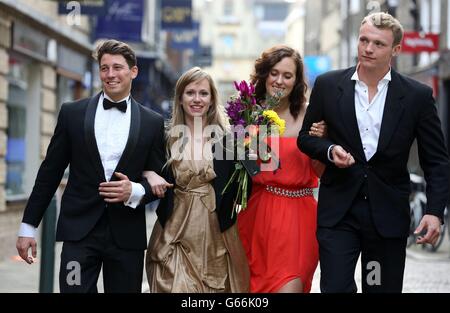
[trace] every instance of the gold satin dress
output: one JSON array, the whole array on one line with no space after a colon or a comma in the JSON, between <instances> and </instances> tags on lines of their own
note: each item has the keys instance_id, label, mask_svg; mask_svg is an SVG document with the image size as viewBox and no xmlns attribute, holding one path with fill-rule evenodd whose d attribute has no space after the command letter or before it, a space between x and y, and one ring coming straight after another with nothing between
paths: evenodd
<instances>
[{"instance_id":1,"label":"gold satin dress","mask_svg":"<svg viewBox=\"0 0 450 313\"><path fill-rule=\"evenodd\" d=\"M216 176L213 167L213 161L199 160L183 160L173 165L173 170L176 183L174 191L174 205L172 213L163 229L160 223L156 222L151 236L146 254L146 269L150 292L180 293L184 292L201 293L228 292L249 292L249 272L247 260L239 237L236 223L224 232L220 232L218 217L216 213L215 192L211 183Z\"/></svg>"}]
</instances>

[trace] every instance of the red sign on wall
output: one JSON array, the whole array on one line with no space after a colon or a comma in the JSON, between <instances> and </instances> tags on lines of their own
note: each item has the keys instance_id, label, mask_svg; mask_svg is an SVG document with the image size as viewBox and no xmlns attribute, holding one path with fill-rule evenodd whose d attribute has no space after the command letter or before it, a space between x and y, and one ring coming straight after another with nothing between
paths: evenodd
<instances>
[{"instance_id":1,"label":"red sign on wall","mask_svg":"<svg viewBox=\"0 0 450 313\"><path fill-rule=\"evenodd\" d=\"M431 52L435 52L439 50L439 34L426 33L421 35L419 32L405 32L404 37L402 43L402 53L410 53Z\"/></svg>"}]
</instances>

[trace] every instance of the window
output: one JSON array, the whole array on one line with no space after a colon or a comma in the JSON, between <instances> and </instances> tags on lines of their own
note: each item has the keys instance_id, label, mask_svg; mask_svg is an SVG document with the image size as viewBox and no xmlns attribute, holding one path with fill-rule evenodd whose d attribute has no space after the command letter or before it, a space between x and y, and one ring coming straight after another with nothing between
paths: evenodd
<instances>
[{"instance_id":1,"label":"window","mask_svg":"<svg viewBox=\"0 0 450 313\"><path fill-rule=\"evenodd\" d=\"M6 131L7 137L7 152L5 157L6 165L6 197L8 201L25 199L32 189L40 162L40 117L41 91L40 66L31 62L25 58L21 58L11 55L9 61L10 67L10 71L7 77L8 81L8 97L7 101L8 117L8 127Z\"/></svg>"},{"instance_id":2,"label":"window","mask_svg":"<svg viewBox=\"0 0 450 313\"><path fill-rule=\"evenodd\" d=\"M232 16L234 12L234 5L233 0L225 0L223 4L224 5L223 10L223 15L226 16Z\"/></svg>"},{"instance_id":3,"label":"window","mask_svg":"<svg viewBox=\"0 0 450 313\"><path fill-rule=\"evenodd\" d=\"M233 81L220 81L218 85L218 90L220 90L221 100L225 107L227 106L227 102L231 96L236 94L236 90L235 90Z\"/></svg>"},{"instance_id":4,"label":"window","mask_svg":"<svg viewBox=\"0 0 450 313\"><path fill-rule=\"evenodd\" d=\"M255 5L254 9L254 13L256 17L260 20L265 21L283 21L287 16L289 12L289 3L277 3L259 3Z\"/></svg>"},{"instance_id":5,"label":"window","mask_svg":"<svg viewBox=\"0 0 450 313\"><path fill-rule=\"evenodd\" d=\"M7 102L8 114L7 143L7 153L5 158L7 167L6 180L6 196L24 194L25 157L26 153L25 140L26 118L26 107L25 107L27 84L24 79L26 75L26 67L13 62L11 70L12 76L9 81L8 96L8 104Z\"/></svg>"}]
</instances>

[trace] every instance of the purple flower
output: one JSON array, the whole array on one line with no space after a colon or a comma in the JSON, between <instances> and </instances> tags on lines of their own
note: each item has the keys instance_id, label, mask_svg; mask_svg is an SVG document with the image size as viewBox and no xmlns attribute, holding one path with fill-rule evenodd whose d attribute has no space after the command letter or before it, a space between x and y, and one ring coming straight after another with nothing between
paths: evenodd
<instances>
[{"instance_id":1,"label":"purple flower","mask_svg":"<svg viewBox=\"0 0 450 313\"><path fill-rule=\"evenodd\" d=\"M240 121L241 117L241 111L243 110L243 106L238 98L235 100L231 100L227 102L226 112L231 121L230 122L231 124L236 125Z\"/></svg>"},{"instance_id":2,"label":"purple flower","mask_svg":"<svg viewBox=\"0 0 450 313\"><path fill-rule=\"evenodd\" d=\"M255 93L255 89L254 85L250 83L250 94L254 95L253 94Z\"/></svg>"},{"instance_id":3,"label":"purple flower","mask_svg":"<svg viewBox=\"0 0 450 313\"><path fill-rule=\"evenodd\" d=\"M238 83L235 81L234 80L234 84L237 91L240 91L240 87Z\"/></svg>"}]
</instances>

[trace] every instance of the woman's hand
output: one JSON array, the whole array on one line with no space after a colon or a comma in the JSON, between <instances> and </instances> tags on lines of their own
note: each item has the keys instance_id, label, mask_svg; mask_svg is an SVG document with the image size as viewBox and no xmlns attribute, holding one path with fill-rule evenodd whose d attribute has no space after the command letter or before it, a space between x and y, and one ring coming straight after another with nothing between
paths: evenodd
<instances>
[{"instance_id":1,"label":"woman's hand","mask_svg":"<svg viewBox=\"0 0 450 313\"><path fill-rule=\"evenodd\" d=\"M157 174L153 171L146 171L142 174L147 180L151 187L152 191L152 193L158 197L159 198L163 198L167 189L168 188L172 188L174 184L169 184L166 180Z\"/></svg>"},{"instance_id":2,"label":"woman's hand","mask_svg":"<svg viewBox=\"0 0 450 313\"><path fill-rule=\"evenodd\" d=\"M312 125L309 132L309 135L322 138L327 137L327 127L326 123L322 120L320 122L314 123Z\"/></svg>"}]
</instances>

